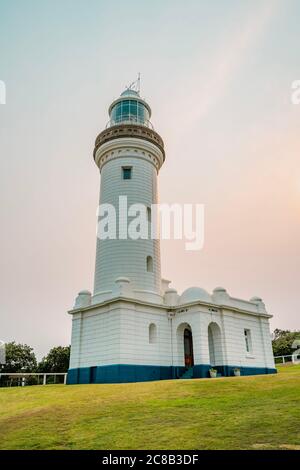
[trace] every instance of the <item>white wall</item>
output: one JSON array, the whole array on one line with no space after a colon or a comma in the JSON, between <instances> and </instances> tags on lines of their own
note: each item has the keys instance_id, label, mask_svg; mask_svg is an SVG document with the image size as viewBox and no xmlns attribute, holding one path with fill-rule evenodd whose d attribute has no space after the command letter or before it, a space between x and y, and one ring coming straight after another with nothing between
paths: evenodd
<instances>
[{"instance_id":1,"label":"white wall","mask_svg":"<svg viewBox=\"0 0 300 470\"><path fill-rule=\"evenodd\" d=\"M161 283L160 266L160 245L159 240L149 238L136 240L128 239L123 240L115 239L97 240L94 295L104 291L113 290L115 281L119 277L126 277L130 279L132 289L148 290L160 294ZM127 148L120 148L125 143L120 139L120 144L115 143L116 149L110 152L108 161L103 165L101 173L100 202L112 204L116 208L117 216L117 230L119 217L119 195L127 196L128 207L133 204L139 203L149 207L157 202L157 170L152 159L145 155L143 148L145 144L142 140L134 139L128 140ZM132 179L126 181L122 177L122 166L132 167ZM146 265L146 257L150 255L153 259L153 272L147 272ZM138 146L133 144L138 140ZM98 301L103 300L100 296ZM114 154L112 159L110 153Z\"/></svg>"},{"instance_id":2,"label":"white wall","mask_svg":"<svg viewBox=\"0 0 300 470\"><path fill-rule=\"evenodd\" d=\"M170 366L172 353L171 348L171 331L168 318L165 309L156 308L139 305L133 306L131 303L127 306L123 305L121 317L121 328L120 359L122 364L166 365ZM156 342L152 343L149 342L149 328L150 324L155 324L157 335Z\"/></svg>"},{"instance_id":3,"label":"white wall","mask_svg":"<svg viewBox=\"0 0 300 470\"><path fill-rule=\"evenodd\" d=\"M120 310L113 304L105 308L97 308L94 310L74 315L72 323L72 332L71 349L70 368L85 367L109 364L116 364L120 363Z\"/></svg>"},{"instance_id":4,"label":"white wall","mask_svg":"<svg viewBox=\"0 0 300 470\"><path fill-rule=\"evenodd\" d=\"M74 314L72 325L72 340L70 368L96 366L94 365L117 364L171 365L171 330L165 308L153 307L120 301L110 304L106 307L96 307L92 310ZM157 338L155 343L149 343L149 327L152 322L157 326Z\"/></svg>"},{"instance_id":5,"label":"white wall","mask_svg":"<svg viewBox=\"0 0 300 470\"><path fill-rule=\"evenodd\" d=\"M187 324L191 327L193 338L194 364L210 364L208 340L208 326L212 323L215 342L215 365L225 365L274 368L274 363L270 338L268 318L251 314L242 313L221 309L217 312L209 312L208 307L192 306L178 311L171 319L166 307L153 306L120 300L101 307L97 306L90 310L74 314L73 321L71 359L70 367L84 367L109 364L131 364L184 366L183 332ZM243 329L251 330L252 352L247 354ZM157 337L154 343L149 343L149 327L152 323L156 325Z\"/></svg>"}]
</instances>

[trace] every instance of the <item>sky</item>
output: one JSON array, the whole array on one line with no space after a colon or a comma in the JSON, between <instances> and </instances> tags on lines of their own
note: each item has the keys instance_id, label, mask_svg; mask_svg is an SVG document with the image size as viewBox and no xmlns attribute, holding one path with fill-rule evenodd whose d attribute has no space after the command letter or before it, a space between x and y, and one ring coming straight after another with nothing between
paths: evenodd
<instances>
[{"instance_id":1,"label":"sky","mask_svg":"<svg viewBox=\"0 0 300 470\"><path fill-rule=\"evenodd\" d=\"M299 40L300 1L296 0L173 0L113 1L91 0L0 0L0 79L6 84L6 105L0 104L0 212L1 218L0 339L30 344L41 358L52 346L70 344L71 318L68 314L80 289L93 289L96 237L96 213L99 190L99 173L92 156L95 137L106 126L108 105L141 73L141 94L152 107L152 124L165 141L166 159L159 176L160 202L199 203L205 205L205 242L202 251L186 252L184 241L161 241L162 273L180 293L189 286L201 286L210 292L221 284L232 296L248 299L254 296L262 297L272 318L271 328L300 329L300 106L291 103L291 84L300 78Z\"/></svg>"}]
</instances>

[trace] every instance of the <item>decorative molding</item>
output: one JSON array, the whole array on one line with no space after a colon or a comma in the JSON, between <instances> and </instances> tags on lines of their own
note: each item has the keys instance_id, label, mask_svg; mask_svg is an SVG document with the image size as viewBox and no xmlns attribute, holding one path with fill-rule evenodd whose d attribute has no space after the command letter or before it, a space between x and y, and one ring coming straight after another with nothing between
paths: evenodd
<instances>
[{"instance_id":1,"label":"decorative molding","mask_svg":"<svg viewBox=\"0 0 300 470\"><path fill-rule=\"evenodd\" d=\"M94 155L95 162L101 171L104 165L108 162L115 159L127 157L142 159L151 163L155 167L157 172L159 171L164 161L164 157L160 149L154 144L141 139L122 137L112 141L108 141L97 148L96 152Z\"/></svg>"},{"instance_id":2,"label":"decorative molding","mask_svg":"<svg viewBox=\"0 0 300 470\"><path fill-rule=\"evenodd\" d=\"M99 148L104 144L108 142L116 139L125 138L134 138L150 142L157 147L160 151L164 162L165 156L164 145L163 141L159 134L155 131L144 126L135 124L122 124L120 125L116 125L102 131L96 138L94 151L93 154L96 162L96 154Z\"/></svg>"},{"instance_id":3,"label":"decorative molding","mask_svg":"<svg viewBox=\"0 0 300 470\"><path fill-rule=\"evenodd\" d=\"M233 313L240 313L245 314L256 317L271 319L272 315L267 314L259 312L248 311L243 309L232 306L226 305L216 305L197 301L191 302L182 306L169 306L164 304L160 304L155 302L143 301L139 299L121 296L113 297L98 303L92 304L89 306L76 309L72 309L68 311L68 314L74 315L76 313L81 312L83 313L92 309L112 303L120 302L131 303L136 305L140 305L153 307L162 309L168 312L175 312L176 315L189 312L188 307L200 306L201 307L218 307L219 310L218 313L212 312L206 312L215 315L221 316L221 312L226 311L225 315ZM205 312L196 312L201 314L201 313L205 314Z\"/></svg>"}]
</instances>

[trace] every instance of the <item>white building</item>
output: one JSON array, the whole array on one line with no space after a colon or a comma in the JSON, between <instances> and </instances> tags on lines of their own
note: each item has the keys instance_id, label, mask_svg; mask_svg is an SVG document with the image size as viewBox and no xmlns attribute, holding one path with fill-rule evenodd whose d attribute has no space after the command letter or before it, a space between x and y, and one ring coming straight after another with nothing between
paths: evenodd
<instances>
[{"instance_id":1,"label":"white building","mask_svg":"<svg viewBox=\"0 0 300 470\"><path fill-rule=\"evenodd\" d=\"M94 293L84 290L77 295L74 308L69 312L73 318L70 366L68 377L68 384L82 383L125 382L154 380L184 377L209 377L209 368L214 367L222 375L233 375L234 368L239 368L242 375L276 373L272 351L269 327L269 316L261 299L256 296L247 301L230 297L224 288L218 287L210 294L200 287L191 287L178 296L176 289L169 288L169 282L161 278L159 240L150 238L133 240L120 235L117 239L97 239ZM144 204L151 215L151 205L158 202L157 189L157 175L165 159L164 145L162 139L153 129L150 123L151 109L135 90L128 89L109 107L110 123L96 138L94 157L101 174L100 204L111 204L116 208L118 229L122 230L125 222L119 212L119 196L127 196L127 206L137 203Z\"/></svg>"}]
</instances>

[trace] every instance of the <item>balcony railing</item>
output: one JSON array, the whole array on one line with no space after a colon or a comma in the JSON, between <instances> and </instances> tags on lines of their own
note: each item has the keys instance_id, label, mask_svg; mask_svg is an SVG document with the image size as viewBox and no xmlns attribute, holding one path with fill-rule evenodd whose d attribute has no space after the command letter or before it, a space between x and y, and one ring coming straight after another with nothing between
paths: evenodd
<instances>
[{"instance_id":1,"label":"balcony railing","mask_svg":"<svg viewBox=\"0 0 300 470\"><path fill-rule=\"evenodd\" d=\"M152 124L150 120L147 120L139 119L135 116L130 116L127 118L113 119L109 120L105 127L106 129L117 125L123 124L138 125L147 127L153 130L154 130L154 126Z\"/></svg>"}]
</instances>

